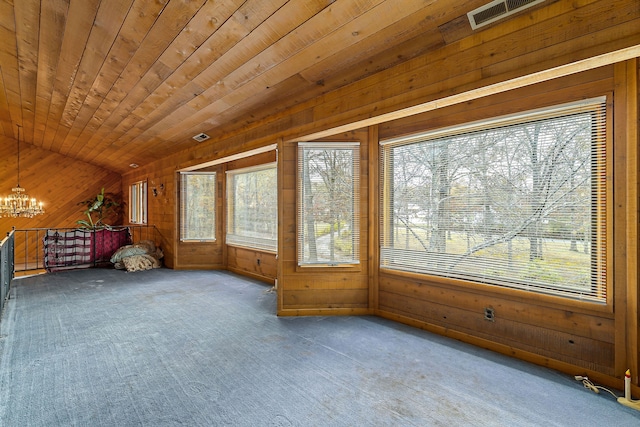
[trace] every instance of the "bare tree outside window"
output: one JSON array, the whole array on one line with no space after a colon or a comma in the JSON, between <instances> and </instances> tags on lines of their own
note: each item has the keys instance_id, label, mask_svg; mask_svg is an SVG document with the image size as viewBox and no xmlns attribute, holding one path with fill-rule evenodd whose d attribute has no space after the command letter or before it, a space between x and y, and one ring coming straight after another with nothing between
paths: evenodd
<instances>
[{"instance_id":1,"label":"bare tree outside window","mask_svg":"<svg viewBox=\"0 0 640 427\"><path fill-rule=\"evenodd\" d=\"M604 250L593 251L593 239L602 239L606 232L603 204L606 178L604 155L604 104L596 104L588 108L572 106L553 114L528 115L522 122L511 118L505 125L477 126L459 133L452 132L438 137L415 137L406 142L383 143L383 174L390 191L382 195L384 211L381 259L383 267L415 271L482 282L577 296L603 297L603 273L593 266L603 265Z\"/></svg>"},{"instance_id":2,"label":"bare tree outside window","mask_svg":"<svg viewBox=\"0 0 640 427\"><path fill-rule=\"evenodd\" d=\"M189 172L181 174L181 202L180 209L181 213L180 217L181 227L181 240L186 241L192 240L197 241L215 240L216 192L216 172Z\"/></svg>"},{"instance_id":3,"label":"bare tree outside window","mask_svg":"<svg viewBox=\"0 0 640 427\"><path fill-rule=\"evenodd\" d=\"M268 164L243 169L227 171L227 220L226 243L277 252L277 172L275 164Z\"/></svg>"},{"instance_id":4,"label":"bare tree outside window","mask_svg":"<svg viewBox=\"0 0 640 427\"><path fill-rule=\"evenodd\" d=\"M326 144L300 143L299 150L299 239L299 264L329 264L358 263L359 228L358 224L359 184L359 170L358 148L356 144L334 143Z\"/></svg>"}]
</instances>

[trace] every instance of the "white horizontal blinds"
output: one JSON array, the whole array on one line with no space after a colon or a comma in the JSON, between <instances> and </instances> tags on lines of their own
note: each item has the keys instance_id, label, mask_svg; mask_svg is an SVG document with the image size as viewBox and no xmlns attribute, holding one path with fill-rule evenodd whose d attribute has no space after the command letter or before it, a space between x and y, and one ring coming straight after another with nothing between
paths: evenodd
<instances>
[{"instance_id":1,"label":"white horizontal blinds","mask_svg":"<svg viewBox=\"0 0 640 427\"><path fill-rule=\"evenodd\" d=\"M137 223L140 214L139 211L139 199L138 201L139 196L138 187L139 183L136 182L130 186L129 199L129 223Z\"/></svg>"},{"instance_id":2,"label":"white horizontal blinds","mask_svg":"<svg viewBox=\"0 0 640 427\"><path fill-rule=\"evenodd\" d=\"M326 265L355 264L359 262L359 143L332 142L322 143L299 143L298 164L298 265L322 264Z\"/></svg>"},{"instance_id":3,"label":"white horizontal blinds","mask_svg":"<svg viewBox=\"0 0 640 427\"><path fill-rule=\"evenodd\" d=\"M180 213L180 239L183 241L211 241L215 240L216 192L216 172L181 172Z\"/></svg>"},{"instance_id":4,"label":"white horizontal blinds","mask_svg":"<svg viewBox=\"0 0 640 427\"><path fill-rule=\"evenodd\" d=\"M139 199L139 224L147 224L147 216L148 194L148 189L147 191L148 186L147 181L141 181L139 187L140 194Z\"/></svg>"},{"instance_id":5,"label":"white horizontal blinds","mask_svg":"<svg viewBox=\"0 0 640 427\"><path fill-rule=\"evenodd\" d=\"M411 271L604 302L606 298L607 172L606 163L606 106L604 98L506 118L503 123L496 118L485 128L476 124L433 134L426 134L382 142L383 154L381 267Z\"/></svg>"},{"instance_id":6,"label":"white horizontal blinds","mask_svg":"<svg viewBox=\"0 0 640 427\"><path fill-rule=\"evenodd\" d=\"M227 171L227 221L226 242L230 244L277 252L277 184L276 163L249 168Z\"/></svg>"},{"instance_id":7,"label":"white horizontal blinds","mask_svg":"<svg viewBox=\"0 0 640 427\"><path fill-rule=\"evenodd\" d=\"M147 181L140 181L131 185L130 190L129 208L130 210L130 223L144 224L147 223Z\"/></svg>"}]
</instances>

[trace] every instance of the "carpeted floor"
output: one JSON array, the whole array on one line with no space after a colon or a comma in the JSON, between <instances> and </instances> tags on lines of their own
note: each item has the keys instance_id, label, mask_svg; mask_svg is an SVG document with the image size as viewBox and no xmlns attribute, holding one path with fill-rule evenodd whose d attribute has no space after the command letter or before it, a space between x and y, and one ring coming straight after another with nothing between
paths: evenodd
<instances>
[{"instance_id":1,"label":"carpeted floor","mask_svg":"<svg viewBox=\"0 0 640 427\"><path fill-rule=\"evenodd\" d=\"M116 270L90 269L37 276L16 280L0 324L0 425L8 426L459 426L640 426L640 412L619 405L611 395L591 393L573 378L454 341L375 317L329 317L279 318L275 316L276 295L266 285L225 272L157 270L131 273Z\"/></svg>"}]
</instances>

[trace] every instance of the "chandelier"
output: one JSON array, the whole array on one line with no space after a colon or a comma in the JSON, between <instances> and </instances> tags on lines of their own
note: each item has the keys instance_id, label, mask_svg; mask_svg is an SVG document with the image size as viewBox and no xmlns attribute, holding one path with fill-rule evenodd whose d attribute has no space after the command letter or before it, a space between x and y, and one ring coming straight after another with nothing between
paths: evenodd
<instances>
[{"instance_id":1,"label":"chandelier","mask_svg":"<svg viewBox=\"0 0 640 427\"><path fill-rule=\"evenodd\" d=\"M17 186L11 189L12 193L1 199L0 200L0 215L4 217L24 217L31 218L37 215L44 213L43 204L42 202L37 202L36 198L29 198L25 189L21 187L19 182L20 176L20 125L18 125L17 175Z\"/></svg>"}]
</instances>

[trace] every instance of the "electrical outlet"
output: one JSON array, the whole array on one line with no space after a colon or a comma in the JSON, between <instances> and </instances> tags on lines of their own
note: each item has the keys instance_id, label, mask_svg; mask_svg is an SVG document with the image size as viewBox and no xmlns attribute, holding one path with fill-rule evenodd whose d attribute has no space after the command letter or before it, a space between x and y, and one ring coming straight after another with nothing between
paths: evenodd
<instances>
[{"instance_id":1,"label":"electrical outlet","mask_svg":"<svg viewBox=\"0 0 640 427\"><path fill-rule=\"evenodd\" d=\"M484 310L484 319L489 321L494 322L495 320L495 310L491 307L485 307Z\"/></svg>"}]
</instances>

